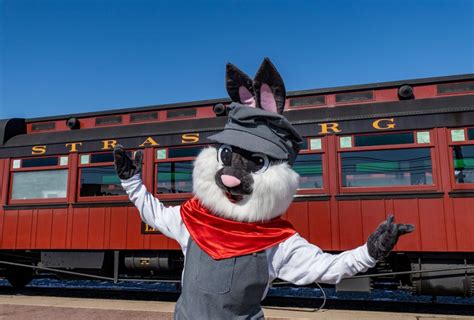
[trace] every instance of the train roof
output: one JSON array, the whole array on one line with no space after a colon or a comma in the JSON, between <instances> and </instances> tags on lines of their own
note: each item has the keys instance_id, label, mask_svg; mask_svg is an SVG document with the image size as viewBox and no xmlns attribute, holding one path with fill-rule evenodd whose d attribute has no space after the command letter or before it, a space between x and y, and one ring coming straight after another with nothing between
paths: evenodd
<instances>
[{"instance_id":1,"label":"train roof","mask_svg":"<svg viewBox=\"0 0 474 320\"><path fill-rule=\"evenodd\" d=\"M314 123L340 121L351 122L352 131L359 131L359 120L380 117L410 117L412 123L405 128L423 128L435 125L435 116L441 119L437 125L459 126L474 123L474 74L458 75L358 85L288 92L285 114L289 121L305 134L314 133ZM132 137L156 135L163 136L177 135L192 132L210 133L221 130L226 121L225 117L217 116L213 111L213 106L219 103L228 103L230 99L214 99L199 101L121 109L26 119L16 118L0 120L0 147L3 157L12 152L16 155L24 154L14 148L42 144L67 143L73 141L91 141L113 137L122 139ZM410 97L402 97L399 90L405 85L411 86L412 93ZM156 114L152 120L132 120L132 116L152 114ZM112 118L119 118L117 122L104 124L98 122ZM74 120L78 126L70 126L69 120ZM361 96L363 100L350 100L357 96ZM192 110L193 116L182 115ZM349 100L338 100L339 96ZM322 103L318 103L318 98L322 98ZM171 117L170 113L178 114Z\"/></svg>"},{"instance_id":2,"label":"train roof","mask_svg":"<svg viewBox=\"0 0 474 320\"><path fill-rule=\"evenodd\" d=\"M366 90L398 87L405 84L412 85L430 84L444 82L454 82L459 81L474 80L474 73L466 74L446 76L393 81L365 84L314 89L291 91L287 92L287 98L310 95L317 95L342 92L364 91ZM128 113L135 112L140 112L152 110L170 109L181 108L196 107L208 105L213 105L219 103L228 103L231 99L225 98L216 99L202 100L196 101L175 103L169 104L153 105L138 107L125 108L91 112L60 115L54 116L40 117L25 119L25 123L37 122L66 119L73 117L79 118Z\"/></svg>"}]
</instances>

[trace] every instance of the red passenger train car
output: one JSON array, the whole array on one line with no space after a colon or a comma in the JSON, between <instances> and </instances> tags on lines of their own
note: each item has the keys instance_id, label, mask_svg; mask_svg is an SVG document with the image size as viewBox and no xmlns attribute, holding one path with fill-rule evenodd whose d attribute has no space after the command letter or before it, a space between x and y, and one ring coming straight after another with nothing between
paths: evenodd
<instances>
[{"instance_id":1,"label":"red passenger train car","mask_svg":"<svg viewBox=\"0 0 474 320\"><path fill-rule=\"evenodd\" d=\"M395 251L370 272L394 274L390 278L420 294L447 294L469 296L474 293L474 267L474 74L301 91L288 93L284 114L306 140L293 168L301 175L300 188L285 216L305 238L329 252L339 252L363 244L372 230L392 212L399 222L415 224L417 231L400 239ZM177 243L141 222L137 210L128 200L115 174L111 150L117 142L133 153L140 149L144 151L143 179L149 190L168 205L177 204L192 196L192 163L199 150L209 144L207 137L224 128L227 99L214 100L29 119L7 119L0 122L0 271L15 287L27 284L38 269L66 270L118 280L126 278L167 278L179 276L183 259ZM435 273L401 273L420 270L444 269ZM367 279L357 285L368 286Z\"/></svg>"}]
</instances>

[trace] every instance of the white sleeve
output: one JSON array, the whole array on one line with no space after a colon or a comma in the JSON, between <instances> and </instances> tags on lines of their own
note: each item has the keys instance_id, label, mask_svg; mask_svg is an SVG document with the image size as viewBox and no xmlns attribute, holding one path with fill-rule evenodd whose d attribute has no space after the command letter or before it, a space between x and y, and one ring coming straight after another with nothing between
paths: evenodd
<instances>
[{"instance_id":1,"label":"white sleeve","mask_svg":"<svg viewBox=\"0 0 474 320\"><path fill-rule=\"evenodd\" d=\"M318 247L310 243L298 234L296 234L280 244L273 253L272 266L274 269L275 276L283 280L299 285L306 285L315 282L320 282L333 284L338 283L343 279L365 271L370 268L375 266L376 262L368 253L366 245L334 255L325 253Z\"/></svg>"},{"instance_id":2,"label":"white sleeve","mask_svg":"<svg viewBox=\"0 0 474 320\"><path fill-rule=\"evenodd\" d=\"M189 238L189 234L181 218L180 211L180 206L166 207L147 190L141 179L140 175L138 174L127 180L121 180L122 186L132 201L139 211L141 219L150 226L157 229L165 235L178 241L183 251L186 252L187 243Z\"/></svg>"}]
</instances>

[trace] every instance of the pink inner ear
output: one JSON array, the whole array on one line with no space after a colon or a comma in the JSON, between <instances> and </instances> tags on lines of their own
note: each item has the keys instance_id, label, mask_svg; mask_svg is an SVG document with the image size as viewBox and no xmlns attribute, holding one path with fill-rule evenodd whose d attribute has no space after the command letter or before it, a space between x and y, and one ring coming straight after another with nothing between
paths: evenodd
<instances>
[{"instance_id":1,"label":"pink inner ear","mask_svg":"<svg viewBox=\"0 0 474 320\"><path fill-rule=\"evenodd\" d=\"M274 96L270 87L265 83L261 85L260 92L260 104L262 108L262 109L273 112L277 112L276 102Z\"/></svg>"},{"instance_id":2,"label":"pink inner ear","mask_svg":"<svg viewBox=\"0 0 474 320\"><path fill-rule=\"evenodd\" d=\"M256 103L255 99L249 90L243 86L240 86L239 89L239 94L241 103L247 105L251 107L256 107Z\"/></svg>"}]
</instances>

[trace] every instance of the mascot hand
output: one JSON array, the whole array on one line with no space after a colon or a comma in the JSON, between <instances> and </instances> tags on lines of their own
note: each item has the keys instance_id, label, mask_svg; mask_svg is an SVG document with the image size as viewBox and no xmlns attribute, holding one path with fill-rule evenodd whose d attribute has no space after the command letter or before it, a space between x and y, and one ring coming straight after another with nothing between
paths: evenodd
<instances>
[{"instance_id":1,"label":"mascot hand","mask_svg":"<svg viewBox=\"0 0 474 320\"><path fill-rule=\"evenodd\" d=\"M398 241L399 236L412 232L416 228L411 224L398 224L394 223L394 216L390 215L387 220L380 224L377 228L368 238L367 245L370 256L375 259L378 260L388 255Z\"/></svg>"},{"instance_id":2,"label":"mascot hand","mask_svg":"<svg viewBox=\"0 0 474 320\"><path fill-rule=\"evenodd\" d=\"M143 155L142 151L137 151L135 155L135 159L133 160L127 155L125 151L121 145L116 145L113 152L114 156L114 163L117 174L121 180L126 180L137 174L141 173Z\"/></svg>"}]
</instances>

